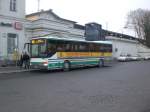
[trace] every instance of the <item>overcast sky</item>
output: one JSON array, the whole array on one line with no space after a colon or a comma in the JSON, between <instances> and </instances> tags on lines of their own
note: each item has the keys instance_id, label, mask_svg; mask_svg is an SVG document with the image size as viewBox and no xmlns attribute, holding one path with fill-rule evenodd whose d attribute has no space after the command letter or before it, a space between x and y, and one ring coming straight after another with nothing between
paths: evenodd
<instances>
[{"instance_id":1,"label":"overcast sky","mask_svg":"<svg viewBox=\"0 0 150 112\"><path fill-rule=\"evenodd\" d=\"M125 29L123 29L124 26L126 21L127 15L129 11L137 9L137 8L150 9L150 0L40 0L40 9L48 10L49 9L53 9L54 14L55 13L62 18L63 18L78 22L78 23L83 25L89 22L96 22L103 25L101 26L105 29L111 30L117 32L125 32ZM37 12L38 3L37 1L39 0L26 0L26 12L27 14L35 12Z\"/></svg>"}]
</instances>

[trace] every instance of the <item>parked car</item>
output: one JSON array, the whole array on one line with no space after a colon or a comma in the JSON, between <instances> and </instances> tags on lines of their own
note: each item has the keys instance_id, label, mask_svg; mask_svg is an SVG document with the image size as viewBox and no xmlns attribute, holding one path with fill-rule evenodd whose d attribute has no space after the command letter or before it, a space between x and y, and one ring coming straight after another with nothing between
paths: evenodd
<instances>
[{"instance_id":1,"label":"parked car","mask_svg":"<svg viewBox=\"0 0 150 112\"><path fill-rule=\"evenodd\" d=\"M138 56L138 60L141 60L139 61L144 60L144 57L143 57L139 55Z\"/></svg>"},{"instance_id":2,"label":"parked car","mask_svg":"<svg viewBox=\"0 0 150 112\"><path fill-rule=\"evenodd\" d=\"M139 57L137 56L131 56L131 60L134 61L138 61L139 59Z\"/></svg>"},{"instance_id":3,"label":"parked car","mask_svg":"<svg viewBox=\"0 0 150 112\"><path fill-rule=\"evenodd\" d=\"M142 56L138 55L134 56L131 56L131 61L137 61L144 60L144 58Z\"/></svg>"},{"instance_id":4,"label":"parked car","mask_svg":"<svg viewBox=\"0 0 150 112\"><path fill-rule=\"evenodd\" d=\"M118 61L123 62L127 61L131 61L131 55L127 54L129 55L120 55L117 59Z\"/></svg>"},{"instance_id":5,"label":"parked car","mask_svg":"<svg viewBox=\"0 0 150 112\"><path fill-rule=\"evenodd\" d=\"M145 55L144 60L150 60L150 56L146 56Z\"/></svg>"}]
</instances>

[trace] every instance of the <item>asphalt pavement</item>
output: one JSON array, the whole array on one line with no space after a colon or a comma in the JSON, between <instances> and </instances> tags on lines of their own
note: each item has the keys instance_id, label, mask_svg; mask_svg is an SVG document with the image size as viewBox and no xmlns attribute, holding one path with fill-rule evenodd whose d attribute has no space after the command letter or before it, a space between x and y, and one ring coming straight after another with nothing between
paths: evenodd
<instances>
[{"instance_id":1,"label":"asphalt pavement","mask_svg":"<svg viewBox=\"0 0 150 112\"><path fill-rule=\"evenodd\" d=\"M79 69L75 69L68 72L56 71L35 71L16 73L11 73L12 78L10 75L5 75L5 77L0 77L0 112L150 112L150 61L139 61L137 62L133 62L117 63L111 67L97 68L95 67Z\"/></svg>"},{"instance_id":2,"label":"asphalt pavement","mask_svg":"<svg viewBox=\"0 0 150 112\"><path fill-rule=\"evenodd\" d=\"M27 69L21 68L18 66L8 66L4 67L0 67L0 76L2 74L6 74L17 73L22 72L31 71L31 69Z\"/></svg>"}]
</instances>

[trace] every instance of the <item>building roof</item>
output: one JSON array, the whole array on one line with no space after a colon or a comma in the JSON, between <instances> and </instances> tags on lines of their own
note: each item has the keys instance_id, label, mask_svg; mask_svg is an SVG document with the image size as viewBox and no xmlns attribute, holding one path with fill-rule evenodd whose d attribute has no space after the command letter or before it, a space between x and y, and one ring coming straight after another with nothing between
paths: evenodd
<instances>
[{"instance_id":1,"label":"building roof","mask_svg":"<svg viewBox=\"0 0 150 112\"><path fill-rule=\"evenodd\" d=\"M26 18L33 16L39 15L45 13L51 13L55 18L65 21L75 23L73 24L77 23L77 22L65 19L60 17L54 13L52 9L48 10L45 10L47 11L42 10L39 12L37 12L26 15Z\"/></svg>"},{"instance_id":2,"label":"building roof","mask_svg":"<svg viewBox=\"0 0 150 112\"><path fill-rule=\"evenodd\" d=\"M76 29L85 30L85 26L77 24L74 24L74 28Z\"/></svg>"},{"instance_id":3,"label":"building roof","mask_svg":"<svg viewBox=\"0 0 150 112\"><path fill-rule=\"evenodd\" d=\"M125 34L111 31L106 30L102 30L104 31L106 36L115 36L117 38L122 38L132 40L137 40L139 39L132 36Z\"/></svg>"}]
</instances>

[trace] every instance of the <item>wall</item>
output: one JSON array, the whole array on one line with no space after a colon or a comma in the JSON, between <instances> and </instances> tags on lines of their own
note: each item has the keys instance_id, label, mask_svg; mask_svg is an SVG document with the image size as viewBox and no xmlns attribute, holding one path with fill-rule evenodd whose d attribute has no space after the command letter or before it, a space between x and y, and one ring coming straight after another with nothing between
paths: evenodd
<instances>
[{"instance_id":1,"label":"wall","mask_svg":"<svg viewBox=\"0 0 150 112\"><path fill-rule=\"evenodd\" d=\"M25 0L17 0L17 5L16 9L18 9L14 12L10 11L10 0L0 0L0 60L4 60L5 59L9 60L13 60L13 53L8 53L8 46L10 46L6 44L8 44L8 34L10 33L18 35L15 37L18 39L15 39L17 44L18 44L18 49L16 50L20 53L21 53L25 42L27 41L25 37L25 33L24 29L25 23Z\"/></svg>"},{"instance_id":2,"label":"wall","mask_svg":"<svg viewBox=\"0 0 150 112\"><path fill-rule=\"evenodd\" d=\"M25 42L27 41L25 37L25 34L23 26L24 26L24 21L20 21L9 18L11 19L8 19L0 18L0 22L3 22L13 24L16 22L20 22L18 23L22 24L22 29L20 30L15 29L14 25L13 25L10 27L0 26L1 30L0 35L0 47L1 45L0 50L0 55L1 57L5 57L8 56L11 60L11 53L9 57L9 54L7 52L7 43L8 33L10 33L17 34L18 38L17 36L18 40L17 39L18 43L17 41L18 47L18 51L21 52L23 48L24 42Z\"/></svg>"},{"instance_id":3,"label":"wall","mask_svg":"<svg viewBox=\"0 0 150 112\"><path fill-rule=\"evenodd\" d=\"M113 36L107 36L106 39L110 41L112 41L113 45L113 57L117 58L118 57L122 54L123 55L131 54L129 55L134 56L141 55L142 57L149 56L150 56L150 49L147 47L139 43L138 41L134 40L120 38Z\"/></svg>"},{"instance_id":4,"label":"wall","mask_svg":"<svg viewBox=\"0 0 150 112\"><path fill-rule=\"evenodd\" d=\"M13 17L18 18L25 18L25 0L17 0L17 6L16 10L17 8L16 12L14 12L10 11L10 0L0 0L1 1L0 10L0 15Z\"/></svg>"},{"instance_id":5,"label":"wall","mask_svg":"<svg viewBox=\"0 0 150 112\"><path fill-rule=\"evenodd\" d=\"M150 57L150 48L147 47L141 44L139 44L138 47L138 54L140 54L142 56L146 57Z\"/></svg>"},{"instance_id":6,"label":"wall","mask_svg":"<svg viewBox=\"0 0 150 112\"><path fill-rule=\"evenodd\" d=\"M53 13L54 12L48 11L47 13L47 11L36 15L27 16L28 21L29 20L33 20L27 23L29 24L26 24L27 37L31 39L33 37L49 34L52 35L57 35L61 37L76 38L84 38L84 30L75 29L74 26L75 22L71 22L60 18L55 16ZM36 16L36 20L35 18Z\"/></svg>"}]
</instances>

